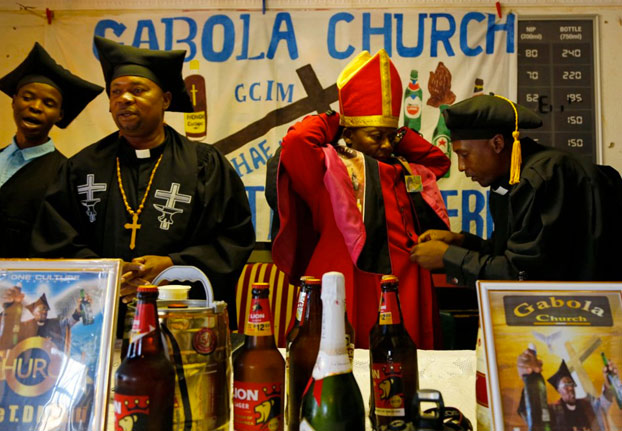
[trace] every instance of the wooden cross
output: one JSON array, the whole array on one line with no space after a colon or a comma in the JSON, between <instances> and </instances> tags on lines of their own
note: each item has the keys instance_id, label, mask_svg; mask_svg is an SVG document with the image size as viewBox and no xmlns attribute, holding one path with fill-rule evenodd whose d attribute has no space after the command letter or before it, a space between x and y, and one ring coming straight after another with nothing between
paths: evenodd
<instances>
[{"instance_id":1,"label":"wooden cross","mask_svg":"<svg viewBox=\"0 0 622 431\"><path fill-rule=\"evenodd\" d=\"M125 229L129 229L132 230L130 244L129 248L133 250L135 247L136 231L141 228L141 226L138 222L138 214L134 212L132 223L126 223L124 226Z\"/></svg>"}]
</instances>

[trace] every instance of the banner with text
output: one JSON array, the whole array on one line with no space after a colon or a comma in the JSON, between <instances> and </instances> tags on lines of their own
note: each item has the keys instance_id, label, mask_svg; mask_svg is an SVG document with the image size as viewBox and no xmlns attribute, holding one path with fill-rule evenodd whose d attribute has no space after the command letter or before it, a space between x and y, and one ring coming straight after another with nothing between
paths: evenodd
<instances>
[{"instance_id":1,"label":"banner with text","mask_svg":"<svg viewBox=\"0 0 622 431\"><path fill-rule=\"evenodd\" d=\"M412 9L363 10L269 11L264 14L246 11L212 11L70 12L56 11L51 25L27 13L7 13L0 17L0 30L14 42L0 48L0 75L4 75L22 61L35 41L39 41L58 62L82 77L103 85L103 77L92 41L95 35L136 47L167 50L178 49L187 50L183 76L195 102L195 113L166 113L166 121L182 134L215 146L227 156L245 184L253 213L258 241L269 241L271 213L264 196L266 161L273 155L290 125L307 115L338 109L336 79L343 67L363 49L374 53L382 47L388 52L400 73L404 90L403 114L399 125L408 125L451 154L451 145L440 113L442 108L479 92L494 92L516 99L516 15L509 14L499 18L496 14L471 11L428 11ZM456 157L452 155L452 167L448 176L439 181L454 230L466 230L486 237L493 229L488 209L488 192L459 172ZM108 112L108 98L102 94L65 130L53 129L52 136L58 148L69 156L116 129ZM0 133L1 145L9 144L15 127L7 121ZM7 97L0 107L0 115L6 119L12 118L11 106Z\"/></svg>"}]
</instances>

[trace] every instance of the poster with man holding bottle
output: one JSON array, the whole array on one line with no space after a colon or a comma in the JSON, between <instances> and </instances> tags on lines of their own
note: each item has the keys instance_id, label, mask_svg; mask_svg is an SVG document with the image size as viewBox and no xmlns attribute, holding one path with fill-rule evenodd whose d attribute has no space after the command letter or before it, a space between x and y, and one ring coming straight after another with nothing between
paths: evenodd
<instances>
[{"instance_id":1,"label":"poster with man holding bottle","mask_svg":"<svg viewBox=\"0 0 622 431\"><path fill-rule=\"evenodd\" d=\"M95 429L102 419L100 404L104 406L107 390L107 373L112 349L110 338L113 323L117 261L98 261L85 268L84 261L5 261L0 264L0 429L8 431L61 430L80 430Z\"/></svg>"},{"instance_id":2,"label":"poster with man holding bottle","mask_svg":"<svg viewBox=\"0 0 622 431\"><path fill-rule=\"evenodd\" d=\"M515 431L601 431L622 429L622 386L617 366L622 364L622 351L620 343L622 332L622 285L610 283L568 283L478 282L481 324L483 328L488 372L488 398L491 409L493 428Z\"/></svg>"}]
</instances>

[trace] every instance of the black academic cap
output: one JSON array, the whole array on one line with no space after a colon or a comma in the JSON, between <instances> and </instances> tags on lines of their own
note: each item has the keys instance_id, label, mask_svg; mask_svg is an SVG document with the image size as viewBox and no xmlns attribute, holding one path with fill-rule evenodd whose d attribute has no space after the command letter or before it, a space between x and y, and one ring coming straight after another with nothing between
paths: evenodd
<instances>
[{"instance_id":1,"label":"black academic cap","mask_svg":"<svg viewBox=\"0 0 622 431\"><path fill-rule=\"evenodd\" d=\"M33 313L35 308L39 305L44 305L49 311L50 307L47 301L47 299L45 293L43 293L37 300L25 306L32 313Z\"/></svg>"},{"instance_id":2,"label":"black academic cap","mask_svg":"<svg viewBox=\"0 0 622 431\"><path fill-rule=\"evenodd\" d=\"M24 61L12 71L0 79L0 90L12 97L16 94L21 86L35 82L44 83L55 87L62 95L63 118L56 125L61 128L67 127L72 121L86 106L92 100L101 92L104 88L80 78L58 64L44 49L39 43L35 42L34 46Z\"/></svg>"},{"instance_id":3,"label":"black academic cap","mask_svg":"<svg viewBox=\"0 0 622 431\"><path fill-rule=\"evenodd\" d=\"M558 386L562 378L567 377L576 385L566 364L563 359L557 372L548 379L546 380L558 391Z\"/></svg>"},{"instance_id":4,"label":"black academic cap","mask_svg":"<svg viewBox=\"0 0 622 431\"><path fill-rule=\"evenodd\" d=\"M184 50L175 50L169 51L144 49L123 45L95 35L94 42L98 52L106 84L106 90L109 95L112 80L121 76L138 76L150 79L164 91L170 91L172 95L172 101L167 111L184 112L193 112L193 107L182 76L182 70L185 54Z\"/></svg>"},{"instance_id":5,"label":"black academic cap","mask_svg":"<svg viewBox=\"0 0 622 431\"><path fill-rule=\"evenodd\" d=\"M449 106L442 112L447 126L450 130L452 140L482 139L488 139L498 133L513 132L516 127L516 118L514 109L507 99L492 95L478 95ZM517 104L513 103L518 115L518 129L533 129L542 126L542 121L534 111Z\"/></svg>"}]
</instances>

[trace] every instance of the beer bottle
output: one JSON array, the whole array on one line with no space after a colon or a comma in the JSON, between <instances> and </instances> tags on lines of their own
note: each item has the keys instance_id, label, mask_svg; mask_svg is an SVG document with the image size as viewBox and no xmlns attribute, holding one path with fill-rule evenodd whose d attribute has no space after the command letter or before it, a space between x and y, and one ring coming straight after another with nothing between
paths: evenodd
<instances>
[{"instance_id":1,"label":"beer bottle","mask_svg":"<svg viewBox=\"0 0 622 431\"><path fill-rule=\"evenodd\" d=\"M442 112L449 106L445 104L441 104L439 110L439 118L435 129L433 135L432 144L436 146L443 151L443 152L450 160L452 149L451 144L450 133L448 127L447 128ZM444 174L442 178L446 178L450 176L450 171L448 170L446 174Z\"/></svg>"},{"instance_id":2,"label":"beer bottle","mask_svg":"<svg viewBox=\"0 0 622 431\"><path fill-rule=\"evenodd\" d=\"M418 81L418 70L412 69L410 75L410 81L404 92L404 126L408 127L418 132L421 128L422 102L422 97L423 93Z\"/></svg>"},{"instance_id":3,"label":"beer bottle","mask_svg":"<svg viewBox=\"0 0 622 431\"><path fill-rule=\"evenodd\" d=\"M302 399L300 431L320 430L341 431L365 431L365 419L364 406L360 390L352 372L352 366L346 351L344 311L345 307L345 290L343 274L336 272L330 272L323 275L322 280L322 327L319 351L312 374Z\"/></svg>"},{"instance_id":4,"label":"beer bottle","mask_svg":"<svg viewBox=\"0 0 622 431\"><path fill-rule=\"evenodd\" d=\"M484 90L483 86L484 84L483 79L479 78L476 78L474 84L473 96L483 95L484 94Z\"/></svg>"},{"instance_id":5,"label":"beer bottle","mask_svg":"<svg viewBox=\"0 0 622 431\"><path fill-rule=\"evenodd\" d=\"M526 418L529 431L552 431L550 413L548 408L546 386L544 379L540 373L532 372L522 376L524 384L524 395ZM528 349L535 355L537 354L535 346L530 343Z\"/></svg>"},{"instance_id":6,"label":"beer bottle","mask_svg":"<svg viewBox=\"0 0 622 431\"><path fill-rule=\"evenodd\" d=\"M381 284L381 296L377 321L370 331L370 374L371 378L370 405L370 418L374 429L385 429L397 421L405 422L411 415L409 410L414 396L418 388L417 347L404 327L398 293L398 278L392 275L382 277Z\"/></svg>"},{"instance_id":7,"label":"beer bottle","mask_svg":"<svg viewBox=\"0 0 622 431\"><path fill-rule=\"evenodd\" d=\"M80 289L80 313L83 325L89 325L93 323L94 319L90 302L87 301L84 289Z\"/></svg>"},{"instance_id":8,"label":"beer bottle","mask_svg":"<svg viewBox=\"0 0 622 431\"><path fill-rule=\"evenodd\" d=\"M309 276L304 276L300 278L300 287L297 298L297 304L294 322L292 328L287 332L286 337L286 365L289 351L291 344L296 337L299 332L300 322L304 313L305 308L307 300L307 292L305 289L305 284L307 279L314 278Z\"/></svg>"},{"instance_id":9,"label":"beer bottle","mask_svg":"<svg viewBox=\"0 0 622 431\"><path fill-rule=\"evenodd\" d=\"M607 379L610 384L615 396L618 405L621 410L622 408L622 383L620 380L619 375L613 373L611 370L607 369ZM609 363L606 357L604 352L601 352L601 356L605 365L607 368Z\"/></svg>"},{"instance_id":10,"label":"beer bottle","mask_svg":"<svg viewBox=\"0 0 622 431\"><path fill-rule=\"evenodd\" d=\"M287 372L287 406L288 430L293 431L298 431L299 427L300 408L303 392L311 376L318 352L321 334L322 314L322 304L320 296L321 290L321 280L316 278L308 278L303 285L306 304L300 323L300 331L290 346L289 365Z\"/></svg>"},{"instance_id":11,"label":"beer bottle","mask_svg":"<svg viewBox=\"0 0 622 431\"><path fill-rule=\"evenodd\" d=\"M189 67L193 73L186 77L184 80L185 85L192 102L193 108L193 113L184 113L185 131L187 136L194 139L200 139L206 136L207 132L207 108L205 78L199 72L199 61L196 59L190 61Z\"/></svg>"},{"instance_id":12,"label":"beer bottle","mask_svg":"<svg viewBox=\"0 0 622 431\"><path fill-rule=\"evenodd\" d=\"M125 429L129 422L135 430L170 431L172 427L175 383L175 374L173 365L165 355L158 318L157 303L158 291L156 286L146 285L138 288L137 293L138 301L131 331L128 352L115 374L114 413L115 411L115 429Z\"/></svg>"},{"instance_id":13,"label":"beer bottle","mask_svg":"<svg viewBox=\"0 0 622 431\"><path fill-rule=\"evenodd\" d=\"M285 362L281 354L277 349L273 335L272 320L269 298L269 283L253 283L251 305L251 309L246 322L244 331L246 336L245 343L242 350L236 358L233 365L234 371L234 431L255 431L267 429L277 431L283 431L284 426L283 421Z\"/></svg>"}]
</instances>

